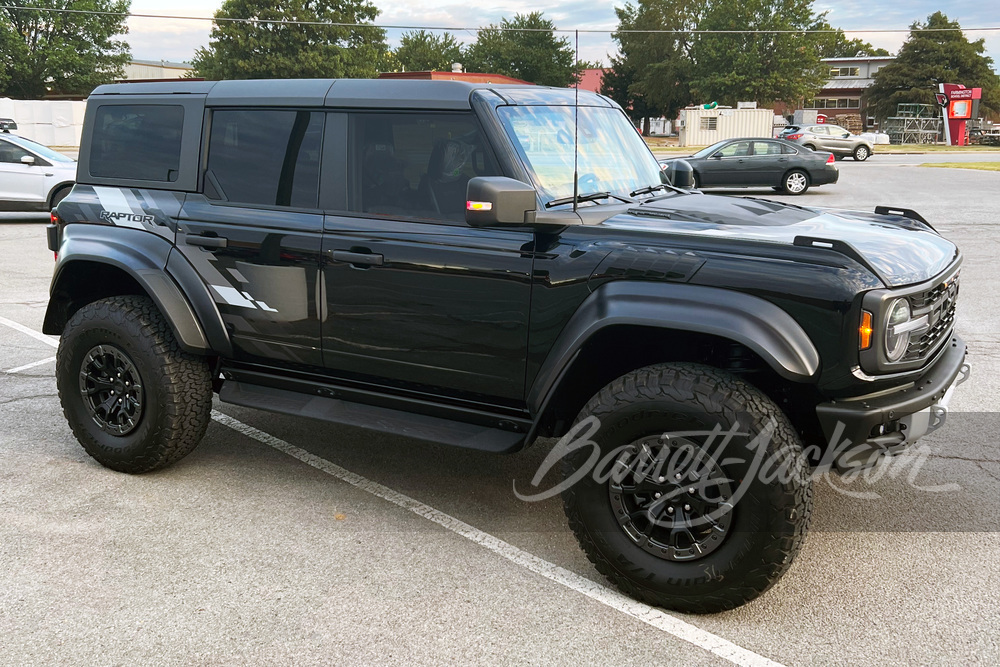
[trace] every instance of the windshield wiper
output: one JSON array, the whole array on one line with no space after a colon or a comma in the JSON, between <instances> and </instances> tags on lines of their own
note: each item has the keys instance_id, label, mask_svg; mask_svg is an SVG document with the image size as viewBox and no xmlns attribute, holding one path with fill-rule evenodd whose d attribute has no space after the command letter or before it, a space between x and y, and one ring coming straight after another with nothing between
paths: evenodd
<instances>
[{"instance_id":1,"label":"windshield wiper","mask_svg":"<svg viewBox=\"0 0 1000 667\"><path fill-rule=\"evenodd\" d=\"M571 196L552 200L546 203L544 207L549 208L561 205L573 203L579 203L611 198L617 199L625 203L635 203L630 199L606 191L597 192L577 195L576 197Z\"/></svg>"},{"instance_id":2,"label":"windshield wiper","mask_svg":"<svg viewBox=\"0 0 1000 667\"><path fill-rule=\"evenodd\" d=\"M629 193L631 197L647 194L650 194L658 190L671 190L675 192L682 193L686 192L686 191L670 184L657 184L638 189Z\"/></svg>"}]
</instances>

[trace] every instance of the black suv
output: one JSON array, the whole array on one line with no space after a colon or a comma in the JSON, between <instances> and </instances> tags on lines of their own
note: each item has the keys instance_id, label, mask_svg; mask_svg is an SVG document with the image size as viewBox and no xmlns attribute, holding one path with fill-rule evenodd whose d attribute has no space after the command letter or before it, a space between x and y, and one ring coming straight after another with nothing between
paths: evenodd
<instances>
[{"instance_id":1,"label":"black suv","mask_svg":"<svg viewBox=\"0 0 1000 667\"><path fill-rule=\"evenodd\" d=\"M302 80L150 83L100 86L88 100L76 187L58 207L48 241L58 257L43 331L61 335L56 378L66 417L86 451L109 469L139 474L169 465L191 452L206 431L214 391L223 401L489 452L516 452L540 437L560 438L538 476L555 469L570 525L595 566L631 596L665 607L700 613L732 608L764 592L789 566L804 538L812 504L812 471L856 469L910 444L942 422L952 387L966 377L965 344L953 334L961 254L913 211L880 209L873 213L818 210L757 199L710 196L685 188L683 164L663 172L618 105L599 95L562 89L421 81Z\"/></svg>"}]
</instances>

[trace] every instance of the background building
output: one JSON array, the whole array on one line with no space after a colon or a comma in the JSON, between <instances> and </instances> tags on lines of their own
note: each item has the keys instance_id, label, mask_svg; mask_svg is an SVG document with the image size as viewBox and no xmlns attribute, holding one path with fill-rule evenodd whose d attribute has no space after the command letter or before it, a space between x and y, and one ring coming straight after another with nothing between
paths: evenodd
<instances>
[{"instance_id":1,"label":"background building","mask_svg":"<svg viewBox=\"0 0 1000 667\"><path fill-rule=\"evenodd\" d=\"M894 56L859 56L850 58L826 58L821 61L830 68L829 78L814 99L804 101L803 109L813 109L830 117L840 114L859 114L866 129L875 125L875 119L868 117L863 106L862 95L865 89L874 83L874 76L877 71L894 60Z\"/></svg>"},{"instance_id":2,"label":"background building","mask_svg":"<svg viewBox=\"0 0 1000 667\"><path fill-rule=\"evenodd\" d=\"M122 81L151 81L172 80L186 78L193 68L191 64L183 62L132 60L126 65Z\"/></svg>"}]
</instances>

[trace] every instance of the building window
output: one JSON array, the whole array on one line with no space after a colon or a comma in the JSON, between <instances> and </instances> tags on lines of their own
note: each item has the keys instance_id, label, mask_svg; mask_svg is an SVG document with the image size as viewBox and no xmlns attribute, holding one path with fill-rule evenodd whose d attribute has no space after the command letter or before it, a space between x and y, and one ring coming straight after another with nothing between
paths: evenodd
<instances>
[{"instance_id":1,"label":"building window","mask_svg":"<svg viewBox=\"0 0 1000 667\"><path fill-rule=\"evenodd\" d=\"M808 100L804 102L803 108L808 109L856 109L860 108L860 98L820 98L812 100Z\"/></svg>"},{"instance_id":2,"label":"building window","mask_svg":"<svg viewBox=\"0 0 1000 667\"><path fill-rule=\"evenodd\" d=\"M860 68L856 66L854 67L846 67L832 68L830 71L831 78L844 77L860 77Z\"/></svg>"},{"instance_id":3,"label":"building window","mask_svg":"<svg viewBox=\"0 0 1000 667\"><path fill-rule=\"evenodd\" d=\"M718 118L715 116L710 117L702 117L700 120L700 130L717 130L717 122Z\"/></svg>"}]
</instances>

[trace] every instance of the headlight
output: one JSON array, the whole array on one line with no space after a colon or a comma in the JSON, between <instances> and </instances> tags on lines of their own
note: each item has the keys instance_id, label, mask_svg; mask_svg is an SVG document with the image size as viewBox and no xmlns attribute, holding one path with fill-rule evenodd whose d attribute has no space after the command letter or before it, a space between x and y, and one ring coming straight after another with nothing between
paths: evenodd
<instances>
[{"instance_id":1,"label":"headlight","mask_svg":"<svg viewBox=\"0 0 1000 667\"><path fill-rule=\"evenodd\" d=\"M903 326L911 320L911 313L908 300L904 298L899 298L892 302L888 310L885 324L884 347L886 357L889 362L898 362L905 354L910 342L910 328Z\"/></svg>"}]
</instances>

